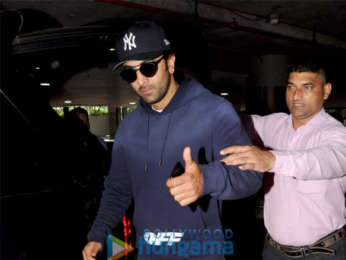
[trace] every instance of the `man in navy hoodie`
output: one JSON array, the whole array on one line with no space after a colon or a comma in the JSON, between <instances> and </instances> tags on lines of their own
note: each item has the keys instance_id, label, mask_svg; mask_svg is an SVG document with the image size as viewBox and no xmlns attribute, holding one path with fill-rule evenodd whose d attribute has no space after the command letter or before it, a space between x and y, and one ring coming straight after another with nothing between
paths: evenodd
<instances>
[{"instance_id":1,"label":"man in navy hoodie","mask_svg":"<svg viewBox=\"0 0 346 260\"><path fill-rule=\"evenodd\" d=\"M255 193L262 184L262 177L254 171L241 171L238 167L222 165L218 151L227 146L237 144L250 144L249 138L242 128L239 119L231 104L222 98L214 95L194 80L186 80L179 84L173 76L175 69L175 56L170 50L170 43L161 27L151 22L137 22L128 28L116 45L119 61L114 69L121 68L121 77L129 83L140 98L138 108L125 118L117 130L113 151L111 169L105 183L105 188L97 217L88 236L89 242L83 250L84 260L95 259L96 255L104 247L107 236L120 221L133 197L135 206L134 213L134 222L137 233L137 244L139 259L175 259L179 258L212 259L222 259L225 250L206 248L219 245L216 240L223 241L219 213L219 199L239 199ZM172 171L178 163L185 166L182 176L172 177ZM204 245L211 240L217 242Z\"/></svg>"}]
</instances>

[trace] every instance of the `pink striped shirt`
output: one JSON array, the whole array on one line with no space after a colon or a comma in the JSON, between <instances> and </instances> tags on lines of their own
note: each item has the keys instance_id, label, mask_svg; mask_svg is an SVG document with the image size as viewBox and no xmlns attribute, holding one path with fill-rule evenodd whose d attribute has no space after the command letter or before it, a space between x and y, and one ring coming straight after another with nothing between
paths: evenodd
<instances>
[{"instance_id":1,"label":"pink striped shirt","mask_svg":"<svg viewBox=\"0 0 346 260\"><path fill-rule=\"evenodd\" d=\"M328 234L344 226L346 214L345 204L346 178L346 127L330 116L323 109L308 122L295 130L292 125L292 116L284 113L277 113L262 117L256 115L252 116L255 127L265 145L271 147L276 157L275 166L270 172L274 172L274 183L265 195L264 212L264 221L269 234L278 242L285 245L299 246L311 244Z\"/></svg>"}]
</instances>

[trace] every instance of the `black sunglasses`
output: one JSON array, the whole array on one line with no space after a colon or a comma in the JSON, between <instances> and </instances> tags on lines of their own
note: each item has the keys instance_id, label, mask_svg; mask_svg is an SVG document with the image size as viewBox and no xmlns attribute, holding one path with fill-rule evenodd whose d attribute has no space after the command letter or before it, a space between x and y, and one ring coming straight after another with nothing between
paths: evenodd
<instances>
[{"instance_id":1,"label":"black sunglasses","mask_svg":"<svg viewBox=\"0 0 346 260\"><path fill-rule=\"evenodd\" d=\"M142 72L140 73L147 77L152 77L157 73L158 67L159 62L165 57L163 55L159 60L155 61L144 62L139 65L138 64L139 68L134 69L133 67L128 66L124 66L124 68L120 73L120 75L122 78L123 79L129 83L135 82L137 78L136 71L140 70L138 71Z\"/></svg>"}]
</instances>

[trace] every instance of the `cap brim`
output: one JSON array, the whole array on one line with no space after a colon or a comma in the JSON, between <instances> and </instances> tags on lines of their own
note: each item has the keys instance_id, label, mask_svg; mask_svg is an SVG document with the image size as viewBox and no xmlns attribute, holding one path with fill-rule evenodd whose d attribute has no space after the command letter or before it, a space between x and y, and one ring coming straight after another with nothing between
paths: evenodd
<instances>
[{"instance_id":1,"label":"cap brim","mask_svg":"<svg viewBox=\"0 0 346 260\"><path fill-rule=\"evenodd\" d=\"M130 57L124 59L124 60L117 63L115 65L112 70L113 72L119 68L122 64L130 60L148 60L153 59L161 55L162 55L164 50L159 50L161 51L157 51L148 53L137 54Z\"/></svg>"}]
</instances>

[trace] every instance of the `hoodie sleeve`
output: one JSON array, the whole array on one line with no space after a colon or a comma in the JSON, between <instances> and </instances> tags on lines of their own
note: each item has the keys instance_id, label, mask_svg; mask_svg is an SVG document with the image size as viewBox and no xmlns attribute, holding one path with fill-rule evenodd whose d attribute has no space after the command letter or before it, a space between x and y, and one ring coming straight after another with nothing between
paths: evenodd
<instances>
[{"instance_id":1,"label":"hoodie sleeve","mask_svg":"<svg viewBox=\"0 0 346 260\"><path fill-rule=\"evenodd\" d=\"M132 194L131 183L129 175L127 171L126 163L123 149L121 144L115 142L112 154L112 162L109 174L105 181L105 186L97 216L88 235L88 241L96 241L102 243L104 248L106 242L106 238L113 228L118 224L125 213L131 202ZM115 140L122 140L117 136Z\"/></svg>"},{"instance_id":2,"label":"hoodie sleeve","mask_svg":"<svg viewBox=\"0 0 346 260\"><path fill-rule=\"evenodd\" d=\"M213 153L214 159L211 163L204 165L200 165L204 180L203 195L209 194L213 197L226 200L231 199L240 199L251 195L257 192L262 185L262 174L252 171L242 171L236 166L226 166L220 162L221 157L220 150L228 146L235 145L249 145L251 143L245 131L237 114L230 103L224 101L216 110L212 122L214 126L213 131L213 145Z\"/></svg>"}]
</instances>

